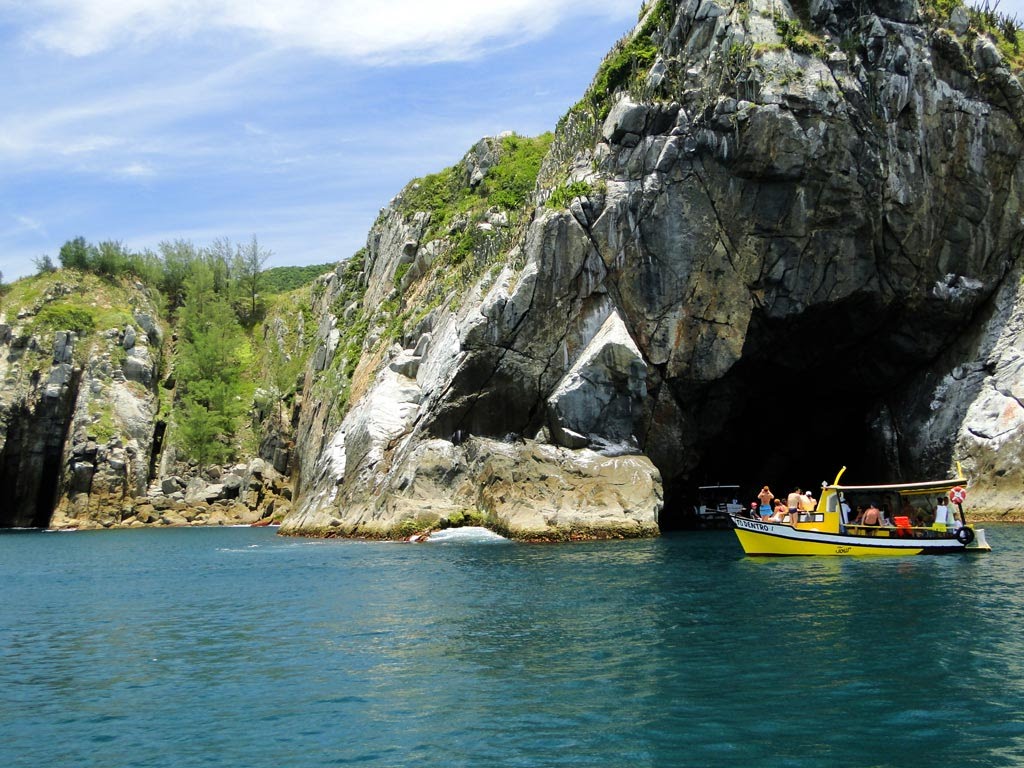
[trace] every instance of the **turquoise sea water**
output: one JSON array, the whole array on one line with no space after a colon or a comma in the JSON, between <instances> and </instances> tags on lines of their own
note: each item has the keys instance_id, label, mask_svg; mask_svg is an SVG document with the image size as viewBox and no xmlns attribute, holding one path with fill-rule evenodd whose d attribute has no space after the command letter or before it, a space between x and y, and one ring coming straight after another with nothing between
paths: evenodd
<instances>
[{"instance_id":1,"label":"turquoise sea water","mask_svg":"<svg viewBox=\"0 0 1024 768\"><path fill-rule=\"evenodd\" d=\"M5 533L0 539L0 766L569 766L1013 766L1024 762L1024 527L989 526L990 555L905 559L753 559L742 556L732 532L680 534L649 541L537 546L468 541L419 545L285 539L266 529L135 530L86 533Z\"/></svg>"}]
</instances>

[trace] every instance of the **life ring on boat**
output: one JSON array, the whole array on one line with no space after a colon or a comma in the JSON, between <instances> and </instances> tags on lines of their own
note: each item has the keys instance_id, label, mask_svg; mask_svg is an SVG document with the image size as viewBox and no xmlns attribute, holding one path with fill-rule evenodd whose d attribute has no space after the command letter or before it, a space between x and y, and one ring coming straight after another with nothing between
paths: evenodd
<instances>
[{"instance_id":1,"label":"life ring on boat","mask_svg":"<svg viewBox=\"0 0 1024 768\"><path fill-rule=\"evenodd\" d=\"M956 504L962 504L966 499L966 490L961 486L956 486L951 489L949 499Z\"/></svg>"},{"instance_id":2,"label":"life ring on boat","mask_svg":"<svg viewBox=\"0 0 1024 768\"><path fill-rule=\"evenodd\" d=\"M975 538L975 534L972 528L966 527L962 527L957 531L956 536L957 540L962 544L966 546L973 542Z\"/></svg>"}]
</instances>

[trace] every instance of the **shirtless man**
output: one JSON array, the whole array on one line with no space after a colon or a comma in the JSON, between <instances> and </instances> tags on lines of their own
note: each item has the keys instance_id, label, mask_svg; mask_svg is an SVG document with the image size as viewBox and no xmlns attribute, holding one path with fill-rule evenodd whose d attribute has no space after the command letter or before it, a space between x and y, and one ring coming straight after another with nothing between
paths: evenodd
<instances>
[{"instance_id":1,"label":"shirtless man","mask_svg":"<svg viewBox=\"0 0 1024 768\"><path fill-rule=\"evenodd\" d=\"M758 498L760 503L759 512L759 516L763 519L772 516L772 508L771 506L773 495L768 486L766 484L758 494Z\"/></svg>"},{"instance_id":2,"label":"shirtless man","mask_svg":"<svg viewBox=\"0 0 1024 768\"><path fill-rule=\"evenodd\" d=\"M795 526L799 519L799 512L804 498L800 488L798 487L787 496L787 505L790 516L790 524Z\"/></svg>"},{"instance_id":3,"label":"shirtless man","mask_svg":"<svg viewBox=\"0 0 1024 768\"><path fill-rule=\"evenodd\" d=\"M860 524L867 526L879 526L881 523L881 513L877 506L871 504L865 509Z\"/></svg>"}]
</instances>

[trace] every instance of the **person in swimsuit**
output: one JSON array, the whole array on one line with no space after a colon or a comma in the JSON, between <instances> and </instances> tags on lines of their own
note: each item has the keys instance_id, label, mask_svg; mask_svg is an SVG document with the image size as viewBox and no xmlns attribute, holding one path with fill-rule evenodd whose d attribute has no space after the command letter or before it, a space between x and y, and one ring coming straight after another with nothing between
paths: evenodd
<instances>
[{"instance_id":1,"label":"person in swimsuit","mask_svg":"<svg viewBox=\"0 0 1024 768\"><path fill-rule=\"evenodd\" d=\"M799 518L799 511L801 507L803 499L803 495L800 488L798 487L787 496L787 505L789 512L791 525L795 525Z\"/></svg>"},{"instance_id":2,"label":"person in swimsuit","mask_svg":"<svg viewBox=\"0 0 1024 768\"><path fill-rule=\"evenodd\" d=\"M865 509L859 524L867 526L877 526L881 525L881 513L878 507L872 504Z\"/></svg>"},{"instance_id":3,"label":"person in swimsuit","mask_svg":"<svg viewBox=\"0 0 1024 768\"><path fill-rule=\"evenodd\" d=\"M760 503L759 514L762 519L769 518L772 514L772 508L771 503L774 495L766 484L757 496Z\"/></svg>"}]
</instances>

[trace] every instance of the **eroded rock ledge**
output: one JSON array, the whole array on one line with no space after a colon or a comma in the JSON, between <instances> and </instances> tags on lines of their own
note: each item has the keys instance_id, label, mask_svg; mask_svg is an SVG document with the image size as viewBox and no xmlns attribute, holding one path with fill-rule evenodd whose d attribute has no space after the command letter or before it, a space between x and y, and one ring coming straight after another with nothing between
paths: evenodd
<instances>
[{"instance_id":1,"label":"eroded rock ledge","mask_svg":"<svg viewBox=\"0 0 1024 768\"><path fill-rule=\"evenodd\" d=\"M323 499L305 505L282 524L281 534L391 538L441 527L468 514L481 517L487 527L511 538L534 541L556 541L580 538L631 538L657 535L661 498L659 473L647 457L637 455L607 456L588 450L571 450L530 440L509 442L473 437L458 445L439 439L422 440L388 472L386 492L337 505L336 487Z\"/></svg>"}]
</instances>

